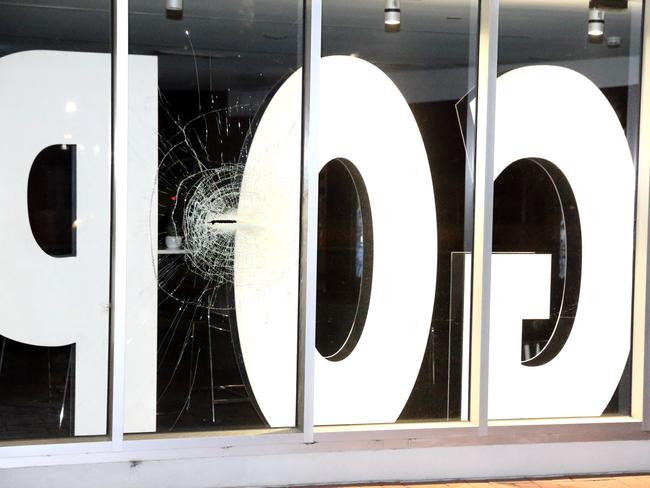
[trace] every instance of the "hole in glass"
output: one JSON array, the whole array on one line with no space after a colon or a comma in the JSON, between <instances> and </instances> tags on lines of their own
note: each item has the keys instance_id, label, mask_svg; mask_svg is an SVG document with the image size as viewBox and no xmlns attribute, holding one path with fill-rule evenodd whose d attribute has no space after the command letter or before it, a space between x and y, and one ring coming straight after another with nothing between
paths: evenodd
<instances>
[{"instance_id":1,"label":"hole in glass","mask_svg":"<svg viewBox=\"0 0 650 488\"><path fill-rule=\"evenodd\" d=\"M326 164L322 169L319 176L318 255L317 272L316 348L324 358L334 361L343 360L353 351L361 336L366 318L370 296L372 276L372 220L368 196L363 179L352 162L338 157Z\"/></svg>"},{"instance_id":2,"label":"hole in glass","mask_svg":"<svg viewBox=\"0 0 650 488\"><path fill-rule=\"evenodd\" d=\"M29 221L34 238L43 251L54 257L71 257L76 255L76 184L75 180L76 168L76 145L52 145L42 150L36 157L32 165L28 180L27 196Z\"/></svg>"},{"instance_id":3,"label":"hole in glass","mask_svg":"<svg viewBox=\"0 0 650 488\"><path fill-rule=\"evenodd\" d=\"M494 189L494 215L493 252L532 252L552 255L550 315L548 320L523 320L521 355L522 365L537 366L551 361L563 347L569 337L577 309L580 288L581 268L581 235L579 214L575 198L567 179L557 166L546 160L538 158L525 158L512 164L496 179Z\"/></svg>"}]
</instances>

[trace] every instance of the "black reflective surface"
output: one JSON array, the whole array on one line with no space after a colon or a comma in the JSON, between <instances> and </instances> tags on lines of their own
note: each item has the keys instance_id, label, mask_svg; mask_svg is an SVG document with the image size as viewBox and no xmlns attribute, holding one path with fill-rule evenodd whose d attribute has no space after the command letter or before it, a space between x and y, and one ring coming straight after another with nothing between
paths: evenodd
<instances>
[{"instance_id":1,"label":"black reflective surface","mask_svg":"<svg viewBox=\"0 0 650 488\"><path fill-rule=\"evenodd\" d=\"M333 361L343 360L353 351L363 331L368 310L372 280L372 216L363 178L351 162L342 158L331 161L322 168L319 178L317 299L316 324L316 349L324 357Z\"/></svg>"},{"instance_id":2,"label":"black reflective surface","mask_svg":"<svg viewBox=\"0 0 650 488\"><path fill-rule=\"evenodd\" d=\"M46 347L28 345L0 336L0 439L56 438L74 436L74 346ZM79 52L110 53L112 29L110 0L62 0L55 2L38 0L31 2L6 2L0 5L0 57L31 50L49 50ZM76 156L76 147L72 145L63 146L52 140L52 146L44 148L35 158L31 167L28 186L25 190L25 202L34 239L43 252L57 259L73 258L76 254ZM57 276L38 276L33 279L57 280ZM9 106L2 117L11 117ZM34 306L40 306L38 297L34 297ZM34 118L42 116L34 112Z\"/></svg>"}]
</instances>

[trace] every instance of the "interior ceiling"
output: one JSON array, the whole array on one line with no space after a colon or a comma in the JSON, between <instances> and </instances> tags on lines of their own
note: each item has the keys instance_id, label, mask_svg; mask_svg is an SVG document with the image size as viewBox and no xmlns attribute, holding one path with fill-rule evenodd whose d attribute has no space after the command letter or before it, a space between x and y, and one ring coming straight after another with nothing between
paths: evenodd
<instances>
[{"instance_id":1,"label":"interior ceiling","mask_svg":"<svg viewBox=\"0 0 650 488\"><path fill-rule=\"evenodd\" d=\"M194 60L199 71L210 70L219 74L212 82L225 86L245 89L259 84L259 76L276 80L300 63L302 24L301 0L185 0L183 19L168 19L164 10L165 0L130 0L131 53L157 55L161 64L161 82L171 86L186 82L186 73L194 74ZM447 69L467 66L476 41L478 0L401 0L402 24L400 33L384 33L383 18L384 0L324 0L323 23L323 54L354 54L394 71ZM585 34L589 0L501 0L499 58L502 64L526 64L621 56L638 52L638 47L629 45L631 28L640 29L641 0L630 0L628 10L606 12L606 36L621 36L622 45L614 50L606 45L589 43ZM109 0L40 0L0 1L0 55L27 49L62 49L92 51L108 51L110 46L111 17ZM632 17L638 25L631 27Z\"/></svg>"}]
</instances>

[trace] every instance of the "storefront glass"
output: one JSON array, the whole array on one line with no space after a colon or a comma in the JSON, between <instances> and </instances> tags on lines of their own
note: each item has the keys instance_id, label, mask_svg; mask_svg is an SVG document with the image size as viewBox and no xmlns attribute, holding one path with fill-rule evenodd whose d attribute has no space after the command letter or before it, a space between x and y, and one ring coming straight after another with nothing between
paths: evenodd
<instances>
[{"instance_id":1,"label":"storefront glass","mask_svg":"<svg viewBox=\"0 0 650 488\"><path fill-rule=\"evenodd\" d=\"M126 433L281 427L294 427L296 415L298 278L301 154L302 60L302 3L298 0L263 1L187 2L182 9L167 8L158 1L138 0L130 1L130 96L129 195L132 200L129 227L137 278L130 281L131 293L141 297L140 309L129 308L125 424Z\"/></svg>"},{"instance_id":2,"label":"storefront glass","mask_svg":"<svg viewBox=\"0 0 650 488\"><path fill-rule=\"evenodd\" d=\"M630 415L630 360L635 214L635 188L639 119L640 54L642 1L592 2L588 6L580 2L501 2L499 23L499 50L495 130L493 262L490 337L490 419L598 416L604 414Z\"/></svg>"},{"instance_id":3,"label":"storefront glass","mask_svg":"<svg viewBox=\"0 0 650 488\"><path fill-rule=\"evenodd\" d=\"M108 396L111 236L111 1L105 0L86 2L71 0L60 2L4 2L0 8L0 141L3 148L0 225L5 229L0 260L0 439L55 438L106 434Z\"/></svg>"},{"instance_id":4,"label":"storefront glass","mask_svg":"<svg viewBox=\"0 0 650 488\"><path fill-rule=\"evenodd\" d=\"M316 425L410 422L438 420L467 420L468 410L471 251L473 239L474 127L467 99L476 90L476 72L478 2L360 2L324 1L323 8L320 120L319 131L320 167L316 333L315 418Z\"/></svg>"},{"instance_id":5,"label":"storefront glass","mask_svg":"<svg viewBox=\"0 0 650 488\"><path fill-rule=\"evenodd\" d=\"M265 430L309 438L312 425L301 425L300 411L314 418L317 433L368 429L421 429L426 421L467 421L480 402L469 394L479 375L469 356L481 346L470 336L472 293L483 276L473 276L475 212L491 202L475 201L476 165L493 158L476 154L475 139L494 132L493 222L490 295L487 388L489 421L501 421L636 415L633 408L632 359L633 311L646 289L634 279L646 254L634 237L648 202L637 202L637 176L648 173L640 159L642 1L595 0L584 2L500 1L495 118L477 132L477 97L492 95L478 90L479 1L323 1L319 34L323 54L313 80L303 74L306 4L299 0L197 2L138 0L128 1L128 126L126 176L111 159L112 103L118 105L111 32L112 4L107 0L0 5L0 138L4 138L2 217L5 229L0 293L0 440L107 435L109 398L120 423L123 393L124 434ZM310 141L317 149L318 194L306 195L304 152ZM315 261L315 296L305 299L316 324L301 307L299 291ZM299 253L309 224L318 226L312 263ZM119 263L127 268L126 284L116 282L116 234L127 234ZM305 196L318 202L318 216L304 214ZM314 328L315 347L306 352L298 344ZM127 304L125 321L115 310L116 290ZM317 124L306 131L304 113L312 113ZM118 203L127 206L125 221L116 216Z\"/></svg>"}]
</instances>

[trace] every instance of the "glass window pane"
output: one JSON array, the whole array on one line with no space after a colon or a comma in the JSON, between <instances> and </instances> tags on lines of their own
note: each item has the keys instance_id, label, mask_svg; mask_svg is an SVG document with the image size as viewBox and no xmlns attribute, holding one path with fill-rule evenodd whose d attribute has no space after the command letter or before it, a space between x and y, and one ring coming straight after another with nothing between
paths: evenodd
<instances>
[{"instance_id":1,"label":"glass window pane","mask_svg":"<svg viewBox=\"0 0 650 488\"><path fill-rule=\"evenodd\" d=\"M108 395L109 305L111 221L111 2L107 0L80 1L76 0L44 1L6 3L0 6L0 112L0 143L3 147L0 225L6 230L0 260L0 310L0 439L55 438L106 434Z\"/></svg>"},{"instance_id":2,"label":"glass window pane","mask_svg":"<svg viewBox=\"0 0 650 488\"><path fill-rule=\"evenodd\" d=\"M589 3L502 2L500 15L495 164L491 327L490 332L490 419L594 416L630 413L630 353L636 157L639 116L639 74L642 4L640 0L604 2L596 0Z\"/></svg>"},{"instance_id":3,"label":"glass window pane","mask_svg":"<svg viewBox=\"0 0 650 488\"><path fill-rule=\"evenodd\" d=\"M194 2L167 2L136 0L130 2L130 95L129 220L131 281L129 295L140 299L129 307L126 385L126 432L162 432L295 426L296 411L298 272L300 213L302 77L302 4L301 0Z\"/></svg>"},{"instance_id":4,"label":"glass window pane","mask_svg":"<svg viewBox=\"0 0 650 488\"><path fill-rule=\"evenodd\" d=\"M319 222L316 344L315 421L317 425L385 423L467 419L468 405L470 271L473 216L473 124L467 101L476 84L476 65L478 2L344 1L328 0L323 5L321 88Z\"/></svg>"}]
</instances>

